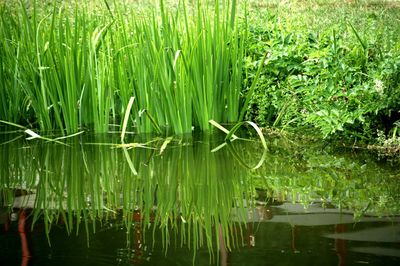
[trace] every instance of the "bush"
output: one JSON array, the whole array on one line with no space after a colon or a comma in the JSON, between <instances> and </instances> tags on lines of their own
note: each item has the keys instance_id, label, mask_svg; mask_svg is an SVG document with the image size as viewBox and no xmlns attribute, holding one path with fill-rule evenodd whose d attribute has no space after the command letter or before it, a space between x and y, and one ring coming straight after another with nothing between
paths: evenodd
<instances>
[{"instance_id":1,"label":"bush","mask_svg":"<svg viewBox=\"0 0 400 266\"><path fill-rule=\"evenodd\" d=\"M395 25L385 22L390 18L400 16L399 12L394 11L385 17L369 16L372 10L363 10L364 20L359 16L355 15L343 23L325 25L322 20L315 28L306 27L308 17L299 20L299 15L291 13L290 18L279 14L278 10L273 14L268 14L253 21L248 40L248 53L245 62L249 83L251 83L252 74L260 63L259 59L265 51L269 53L258 84L248 107L247 118L265 126L275 126L295 128L316 128L323 137L337 136L360 139L370 139L376 136L377 130L389 132L400 117L400 43L395 33L400 31ZM349 10L360 8L347 6ZM331 10L334 14L339 15L338 11ZM354 27L356 20L359 27Z\"/></svg>"}]
</instances>

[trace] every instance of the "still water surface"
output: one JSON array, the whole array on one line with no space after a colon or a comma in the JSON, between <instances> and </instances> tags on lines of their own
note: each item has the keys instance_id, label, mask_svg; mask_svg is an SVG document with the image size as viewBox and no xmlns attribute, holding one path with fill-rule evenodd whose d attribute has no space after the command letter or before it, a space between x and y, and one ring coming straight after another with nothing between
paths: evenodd
<instances>
[{"instance_id":1,"label":"still water surface","mask_svg":"<svg viewBox=\"0 0 400 266\"><path fill-rule=\"evenodd\" d=\"M264 165L255 171L246 168L257 164L263 153L260 142L235 140L233 146L240 158L235 157L226 146L214 151L224 141L221 135L205 135L167 139L133 136L121 147L117 137L110 135L97 136L83 135L65 141L65 145L37 140L14 139L16 135L3 135L0 148L0 265L400 265L400 178L398 162L387 162L365 152L310 142L303 143L280 137L268 137L268 151Z\"/></svg>"}]
</instances>

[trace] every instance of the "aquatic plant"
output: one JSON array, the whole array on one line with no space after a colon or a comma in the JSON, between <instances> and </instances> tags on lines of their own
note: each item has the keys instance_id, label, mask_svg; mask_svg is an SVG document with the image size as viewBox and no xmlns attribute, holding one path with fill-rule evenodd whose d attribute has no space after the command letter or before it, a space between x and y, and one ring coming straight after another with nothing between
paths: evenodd
<instances>
[{"instance_id":1,"label":"aquatic plant","mask_svg":"<svg viewBox=\"0 0 400 266\"><path fill-rule=\"evenodd\" d=\"M102 6L96 6L97 1L77 1L73 4L55 1L49 6L35 1L28 7L23 0L16 4L4 2L0 5L0 37L1 98L0 119L19 124L33 124L42 131L58 130L65 134L74 133L83 128L90 128L98 132L107 132L111 124L121 124L131 97L135 98L128 122L129 126L134 126L136 132L170 132L179 134L191 132L193 127L203 130L210 130L209 120L213 119L219 122L238 122L241 109L241 92L244 76L242 60L245 54L246 26L247 12L238 22L236 1L217 1L211 5L202 0L195 3L180 1L175 7L161 1L147 9L135 10L135 4L101 1Z\"/></svg>"}]
</instances>

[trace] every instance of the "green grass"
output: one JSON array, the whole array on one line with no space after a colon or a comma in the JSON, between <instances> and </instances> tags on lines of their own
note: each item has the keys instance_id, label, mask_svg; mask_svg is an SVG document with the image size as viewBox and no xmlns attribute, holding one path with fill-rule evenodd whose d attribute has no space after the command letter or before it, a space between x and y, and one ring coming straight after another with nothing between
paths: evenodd
<instances>
[{"instance_id":1,"label":"green grass","mask_svg":"<svg viewBox=\"0 0 400 266\"><path fill-rule=\"evenodd\" d=\"M105 133L117 124L121 130L143 133L182 134L198 130L207 131L211 129L209 120L224 123L250 120L261 125L287 129L309 130L323 137L341 137L371 142L381 130L387 136L399 135L397 125L400 120L399 76L400 62L400 5L398 1L348 0L266 1L123 1L107 1L94 0L68 3L62 1L4 2L0 3L0 97L0 120L19 124L42 131L57 131L68 134L87 129ZM133 96L135 100L130 109L127 105Z\"/></svg>"},{"instance_id":2,"label":"green grass","mask_svg":"<svg viewBox=\"0 0 400 266\"><path fill-rule=\"evenodd\" d=\"M25 125L30 123L42 131L58 130L68 135L84 128L92 129L96 132L107 132L111 124L121 124L130 98L135 97L128 125L135 127L135 131L140 133L159 131L181 134L191 132L193 127L206 131L210 129L209 120L213 119L221 123L238 121L243 83L243 60L245 52L246 26L246 15L238 21L236 12L239 6L235 1L226 1L210 4L200 1L196 3L181 1L172 6L161 1L147 9L134 10L135 4L102 1L76 2L72 4L54 1L46 4L35 1L28 7L21 1L17 4L3 2L0 7L1 18L0 31L1 41L0 82L2 87L0 119Z\"/></svg>"}]
</instances>

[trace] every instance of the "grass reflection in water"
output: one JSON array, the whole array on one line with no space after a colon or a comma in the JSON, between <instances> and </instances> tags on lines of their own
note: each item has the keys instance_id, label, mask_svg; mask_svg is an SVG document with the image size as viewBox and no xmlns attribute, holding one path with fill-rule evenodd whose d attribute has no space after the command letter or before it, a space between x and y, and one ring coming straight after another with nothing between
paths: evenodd
<instances>
[{"instance_id":1,"label":"grass reflection in water","mask_svg":"<svg viewBox=\"0 0 400 266\"><path fill-rule=\"evenodd\" d=\"M160 227L163 234L163 245L166 251L171 241L171 229L180 231L179 245L187 245L194 251L205 245L211 250L219 249L219 243L212 240L221 233L227 249L235 247L241 241L238 236L241 227L230 222L232 207L236 206L243 211L241 215L245 219L243 202L249 202L250 192L248 181L241 166L237 165L226 148L212 154L208 136L203 140L194 142L190 139L176 139L171 141L168 148L159 153L164 140L155 141L144 148L137 148L126 150L139 175L134 175L129 166L123 150L115 146L83 144L79 141L71 141L68 146L39 142L27 144L19 143L3 146L1 160L1 188L3 205L31 209L34 222L42 217L48 234L52 225L62 220L65 224L68 232L79 231L79 226L84 225L87 231L91 230L96 231L96 220L105 221L122 214L128 234L134 227L134 221L140 221L144 230L155 230ZM91 143L105 143L106 139L93 139Z\"/></svg>"},{"instance_id":2,"label":"grass reflection in water","mask_svg":"<svg viewBox=\"0 0 400 266\"><path fill-rule=\"evenodd\" d=\"M396 223L399 210L399 174L394 170L397 165L380 165L367 156L358 156L346 153L333 153L328 149L306 148L284 139L270 138L270 150L262 167L256 170L245 169L226 148L210 152L222 142L217 136L204 136L195 140L191 137L169 139L167 145L165 139L142 139L137 136L126 143L148 143L143 146L133 145L126 151L138 174L132 172L123 149L116 145L98 145L118 141L105 136L82 136L67 141L68 146L39 141L27 142L21 139L1 146L0 173L1 204L12 212L20 208L20 223L27 214L32 221L32 229L36 223L43 223L46 234L51 245L51 231L58 224L62 223L69 234L86 232L88 245L92 245L89 236L106 228L112 224L126 231L127 248L121 250L123 257L133 250L137 252L145 245L151 250L155 238L161 239L162 249L167 253L170 246L182 246L190 248L195 255L198 250L206 248L212 260L217 253L223 258L230 251L243 245L252 246L266 239L256 240L254 235L260 223L288 223L294 226L312 226L342 224L354 222L353 216L376 214L386 216L392 216L391 220ZM246 164L254 165L263 152L258 142L236 141L232 143ZM307 210L285 202L301 202L304 206L316 201ZM358 220L370 222L379 220L366 217ZM279 215L276 210L280 210L293 215ZM313 213L312 217L306 213Z\"/></svg>"}]
</instances>

